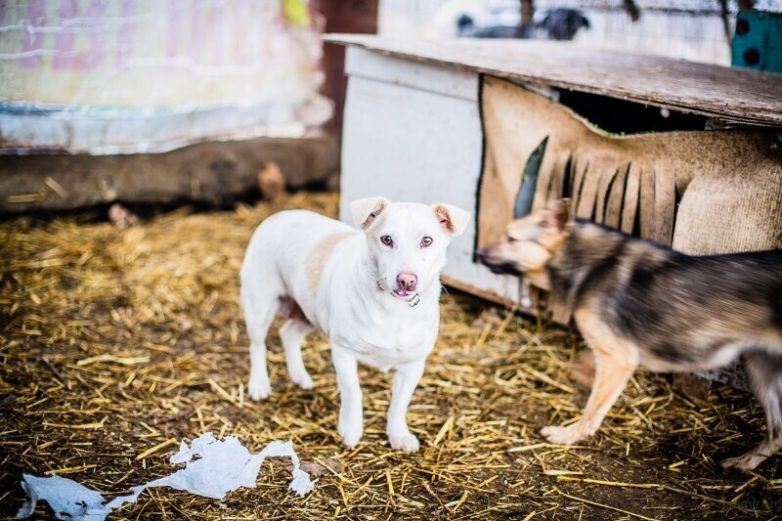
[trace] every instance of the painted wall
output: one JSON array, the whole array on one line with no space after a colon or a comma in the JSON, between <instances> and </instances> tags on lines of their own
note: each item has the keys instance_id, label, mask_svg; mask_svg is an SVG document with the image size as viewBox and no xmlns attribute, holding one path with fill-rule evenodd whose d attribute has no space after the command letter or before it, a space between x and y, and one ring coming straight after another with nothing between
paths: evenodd
<instances>
[{"instance_id":1,"label":"painted wall","mask_svg":"<svg viewBox=\"0 0 782 521\"><path fill-rule=\"evenodd\" d=\"M170 148L184 142L212 138L303 135L308 127L321 124L331 115L330 106L317 92L325 77L319 65L322 53L317 16L300 0L0 0L0 136L3 148L48 146L73 151L133 151L133 140L149 137L140 149ZM54 116L71 122L73 126L58 126L50 120ZM41 129L20 133L32 125ZM145 121L153 122L154 127L144 127Z\"/></svg>"}]
</instances>

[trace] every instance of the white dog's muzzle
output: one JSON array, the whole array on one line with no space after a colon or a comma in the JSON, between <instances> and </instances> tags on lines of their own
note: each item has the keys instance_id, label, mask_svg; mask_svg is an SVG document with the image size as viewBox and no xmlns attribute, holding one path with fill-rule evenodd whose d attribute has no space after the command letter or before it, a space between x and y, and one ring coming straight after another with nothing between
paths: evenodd
<instances>
[{"instance_id":1,"label":"white dog's muzzle","mask_svg":"<svg viewBox=\"0 0 782 521\"><path fill-rule=\"evenodd\" d=\"M395 298L404 300L408 305L410 307L416 307L420 302L420 295L416 292L411 298L407 299L399 295L392 290L388 292ZM382 282L379 279L377 282L377 288L382 291L387 291L383 286Z\"/></svg>"}]
</instances>

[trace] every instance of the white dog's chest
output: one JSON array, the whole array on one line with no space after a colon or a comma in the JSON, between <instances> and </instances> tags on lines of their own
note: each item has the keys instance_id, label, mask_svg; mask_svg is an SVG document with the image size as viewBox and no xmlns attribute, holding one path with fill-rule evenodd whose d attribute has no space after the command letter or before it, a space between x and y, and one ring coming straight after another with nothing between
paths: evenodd
<instances>
[{"instance_id":1,"label":"white dog's chest","mask_svg":"<svg viewBox=\"0 0 782 521\"><path fill-rule=\"evenodd\" d=\"M431 351L436 338L439 324L439 315L422 309L420 317L414 312L396 316L374 315L370 313L358 314L350 322L342 321L332 329L329 335L333 343L354 353L361 363L383 370L387 370L400 364L426 357Z\"/></svg>"}]
</instances>

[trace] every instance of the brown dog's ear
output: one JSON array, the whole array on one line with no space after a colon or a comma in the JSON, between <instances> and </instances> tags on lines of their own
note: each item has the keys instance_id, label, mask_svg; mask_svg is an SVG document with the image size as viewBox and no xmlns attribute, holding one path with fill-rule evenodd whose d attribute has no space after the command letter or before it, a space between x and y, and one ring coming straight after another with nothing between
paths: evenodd
<instances>
[{"instance_id":1,"label":"brown dog's ear","mask_svg":"<svg viewBox=\"0 0 782 521\"><path fill-rule=\"evenodd\" d=\"M446 232L452 236L457 236L463 233L469 221L470 217L469 213L457 207L442 203L438 203L431 205L436 217Z\"/></svg>"},{"instance_id":2,"label":"brown dog's ear","mask_svg":"<svg viewBox=\"0 0 782 521\"><path fill-rule=\"evenodd\" d=\"M560 232L564 231L573 220L573 217L570 210L570 198L565 198L548 202L546 207L545 226L554 228Z\"/></svg>"},{"instance_id":3,"label":"brown dog's ear","mask_svg":"<svg viewBox=\"0 0 782 521\"><path fill-rule=\"evenodd\" d=\"M355 224L362 230L367 230L377 219L383 211L387 208L391 202L380 196L356 200L350 203L351 210Z\"/></svg>"}]
</instances>

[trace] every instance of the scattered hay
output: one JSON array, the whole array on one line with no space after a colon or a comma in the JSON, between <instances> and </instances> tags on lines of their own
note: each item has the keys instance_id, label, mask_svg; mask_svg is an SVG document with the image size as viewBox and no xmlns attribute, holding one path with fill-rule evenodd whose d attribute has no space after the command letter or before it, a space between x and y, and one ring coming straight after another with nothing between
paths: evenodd
<instances>
[{"instance_id":1,"label":"scattered hay","mask_svg":"<svg viewBox=\"0 0 782 521\"><path fill-rule=\"evenodd\" d=\"M587 393L567 376L579 342L572 332L553 327L539 330L528 320L456 292L443 297L442 334L409 410L409 425L422 441L422 452L413 456L391 451L385 441L385 413L389 398L389 376L363 368L366 413L365 438L355 450L343 450L336 435L337 391L324 337L313 336L305 343L304 356L317 388L304 392L288 382L275 328L270 343L270 365L274 394L266 403L249 402L245 390L248 363L247 340L237 302L238 270L249 234L264 217L284 207L306 207L335 215L337 195L298 194L273 203L227 212L193 215L182 209L123 230L64 217L42 225L23 217L0 223L0 433L0 514L11 517L22 502L21 472L65 475L111 495L172 471L167 459L180 439L190 440L205 431L236 435L254 452L273 439L292 439L303 461L319 475L314 492L302 500L287 492L287 470L277 462L267 461L256 489L237 491L222 503L168 490L156 490L114 514L111 519L318 519L337 517L383 519L404 515L412 518L617 519L766 519L782 510L778 457L750 476L723 473L714 460L746 449L761 437L762 415L748 395L722 386L695 393L663 376L637 375L595 439L570 449L549 445L536 433L541 426L574 419Z\"/></svg>"}]
</instances>

